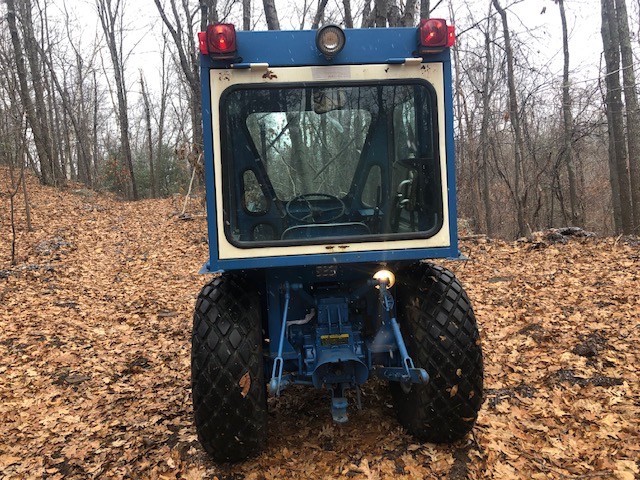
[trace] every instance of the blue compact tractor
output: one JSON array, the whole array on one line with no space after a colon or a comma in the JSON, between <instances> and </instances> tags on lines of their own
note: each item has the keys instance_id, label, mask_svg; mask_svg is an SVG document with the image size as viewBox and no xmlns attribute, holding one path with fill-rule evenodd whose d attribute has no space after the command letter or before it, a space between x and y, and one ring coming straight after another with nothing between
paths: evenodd
<instances>
[{"instance_id":1,"label":"blue compact tractor","mask_svg":"<svg viewBox=\"0 0 640 480\"><path fill-rule=\"evenodd\" d=\"M330 411L334 422L347 422L349 412L348 397L360 409L360 388L371 376L388 382L400 424L419 439L431 442L452 442L464 436L474 426L483 396L482 354L475 317L465 291L451 272L428 259L458 258L450 53L455 31L442 19L428 19L415 28L346 29L331 24L316 31L236 31L232 24L215 24L200 33L201 69L209 259L202 272L217 274L200 292L195 309L192 343L192 389L197 434L206 451L217 461L237 461L256 453L265 445L267 430L267 395L280 395L290 384L306 385L330 391Z\"/></svg>"}]
</instances>

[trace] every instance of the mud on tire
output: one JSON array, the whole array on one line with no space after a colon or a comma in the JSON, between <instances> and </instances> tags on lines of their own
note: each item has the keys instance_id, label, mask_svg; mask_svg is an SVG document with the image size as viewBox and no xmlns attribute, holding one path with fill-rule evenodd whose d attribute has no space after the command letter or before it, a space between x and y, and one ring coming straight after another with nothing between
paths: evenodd
<instances>
[{"instance_id":1,"label":"mud on tire","mask_svg":"<svg viewBox=\"0 0 640 480\"><path fill-rule=\"evenodd\" d=\"M238 274L226 274L213 280L202 289L196 303L193 327L191 365L193 402L196 428L199 440L209 455L218 462L242 460L259 452L265 444L266 436L267 408L262 351L261 310L258 291L245 279Z\"/></svg>"},{"instance_id":2,"label":"mud on tire","mask_svg":"<svg viewBox=\"0 0 640 480\"><path fill-rule=\"evenodd\" d=\"M407 394L398 383L390 382L398 419L407 430L422 440L439 443L449 443L464 437L473 427L482 403L483 391L483 361L476 320L469 300L462 286L450 270L427 263L417 263L397 273L397 315L408 350L416 366L424 368L430 376L428 385L414 385Z\"/></svg>"}]
</instances>

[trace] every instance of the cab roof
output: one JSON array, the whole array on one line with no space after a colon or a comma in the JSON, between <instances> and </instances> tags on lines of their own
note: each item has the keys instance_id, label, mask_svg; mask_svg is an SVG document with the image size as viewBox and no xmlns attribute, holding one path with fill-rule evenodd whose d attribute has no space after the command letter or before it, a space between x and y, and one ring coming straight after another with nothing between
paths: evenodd
<instances>
[{"instance_id":1,"label":"cab roof","mask_svg":"<svg viewBox=\"0 0 640 480\"><path fill-rule=\"evenodd\" d=\"M316 47L316 30L288 31L237 31L237 54L239 58L233 62L216 60L207 55L201 55L202 66L210 68L228 68L232 62L236 68L248 67L252 63L267 63L272 67L322 65L337 65L403 63L405 58L423 58L423 61L449 61L449 49L444 47L440 53L418 54L419 35L417 26L412 28L385 28L345 29L346 42L343 50L329 61Z\"/></svg>"}]
</instances>

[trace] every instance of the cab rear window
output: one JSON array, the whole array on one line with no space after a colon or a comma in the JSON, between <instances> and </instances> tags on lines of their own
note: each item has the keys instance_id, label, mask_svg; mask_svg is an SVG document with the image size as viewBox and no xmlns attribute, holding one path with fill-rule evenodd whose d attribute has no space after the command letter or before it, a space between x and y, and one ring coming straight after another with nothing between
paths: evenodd
<instances>
[{"instance_id":1,"label":"cab rear window","mask_svg":"<svg viewBox=\"0 0 640 480\"><path fill-rule=\"evenodd\" d=\"M348 241L378 241L385 239L425 238L436 233L442 222L442 199L435 94L431 85L423 81L402 81L390 83L361 85L236 86L223 93L220 105L223 175L223 192L226 235L230 242L241 247Z\"/></svg>"}]
</instances>

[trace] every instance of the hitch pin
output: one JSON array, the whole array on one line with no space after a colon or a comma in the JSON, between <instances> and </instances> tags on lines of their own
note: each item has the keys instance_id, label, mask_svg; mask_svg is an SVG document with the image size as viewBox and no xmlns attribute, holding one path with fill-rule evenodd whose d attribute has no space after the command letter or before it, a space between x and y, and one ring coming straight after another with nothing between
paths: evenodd
<instances>
[{"instance_id":1,"label":"hitch pin","mask_svg":"<svg viewBox=\"0 0 640 480\"><path fill-rule=\"evenodd\" d=\"M272 377L270 381L269 388L277 397L279 394L281 384L283 368L283 362L282 353L284 344L284 340L287 322L288 309L290 297L290 287L289 282L285 282L285 300L282 323L277 356L274 362L272 372Z\"/></svg>"}]
</instances>

